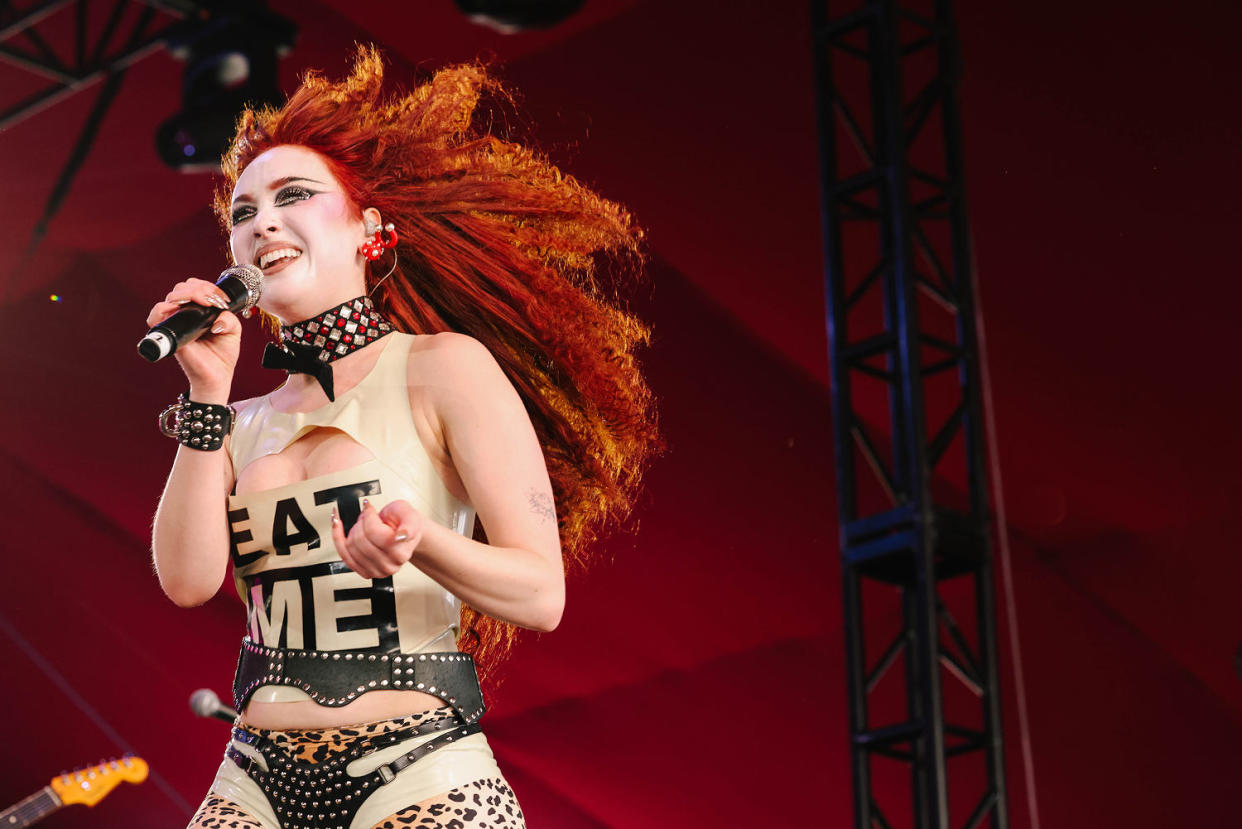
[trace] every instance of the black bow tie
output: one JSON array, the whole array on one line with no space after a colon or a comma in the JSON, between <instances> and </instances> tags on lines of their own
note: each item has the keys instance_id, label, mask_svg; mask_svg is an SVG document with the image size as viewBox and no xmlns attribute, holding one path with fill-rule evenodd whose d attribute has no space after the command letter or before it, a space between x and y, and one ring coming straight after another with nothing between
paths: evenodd
<instances>
[{"instance_id":1,"label":"black bow tie","mask_svg":"<svg viewBox=\"0 0 1242 829\"><path fill-rule=\"evenodd\" d=\"M262 359L262 367L308 374L316 379L330 401L334 401L333 370L329 362L320 359L320 355L326 352L320 347L293 342L286 342L284 348L269 342L266 346Z\"/></svg>"}]
</instances>

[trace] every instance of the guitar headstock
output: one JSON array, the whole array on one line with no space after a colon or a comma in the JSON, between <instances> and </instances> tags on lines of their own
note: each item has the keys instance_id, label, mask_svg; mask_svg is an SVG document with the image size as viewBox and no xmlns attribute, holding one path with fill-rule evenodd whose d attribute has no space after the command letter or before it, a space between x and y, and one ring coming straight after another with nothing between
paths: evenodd
<instances>
[{"instance_id":1,"label":"guitar headstock","mask_svg":"<svg viewBox=\"0 0 1242 829\"><path fill-rule=\"evenodd\" d=\"M149 770L145 761L136 756L126 756L57 776L50 781L50 785L64 805L81 804L93 807L121 782L140 783L146 779Z\"/></svg>"}]
</instances>

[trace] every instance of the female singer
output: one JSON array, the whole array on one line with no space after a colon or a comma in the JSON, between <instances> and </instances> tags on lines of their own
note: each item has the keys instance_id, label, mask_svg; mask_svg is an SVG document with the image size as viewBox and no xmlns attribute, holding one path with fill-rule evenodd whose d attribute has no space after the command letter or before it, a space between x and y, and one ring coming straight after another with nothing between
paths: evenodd
<instances>
[{"instance_id":1,"label":"female singer","mask_svg":"<svg viewBox=\"0 0 1242 829\"><path fill-rule=\"evenodd\" d=\"M475 666L495 668L519 627L550 632L563 614L565 565L584 563L599 532L627 515L647 461L659 447L651 396L632 354L648 332L596 283L597 264L638 264L640 237L624 208L591 192L530 149L496 132L491 114L507 100L497 82L478 65L447 68L406 94L384 97L380 55L361 47L350 76L336 83L310 72L282 109L245 112L223 163L224 183L215 202L236 264L257 266L264 275L259 308L281 346L270 344L263 363L289 372L285 382L267 395L228 405L242 326L236 315L223 310L209 334L175 352L190 387L168 417L179 449L155 518L153 550L161 586L179 606L197 606L217 593L229 565L248 616L233 692L240 715L215 782L190 826L287 827L524 826L523 816L478 727L484 708ZM157 324L188 302L223 307L223 293L210 282L189 278L153 307L147 324Z\"/></svg>"}]
</instances>

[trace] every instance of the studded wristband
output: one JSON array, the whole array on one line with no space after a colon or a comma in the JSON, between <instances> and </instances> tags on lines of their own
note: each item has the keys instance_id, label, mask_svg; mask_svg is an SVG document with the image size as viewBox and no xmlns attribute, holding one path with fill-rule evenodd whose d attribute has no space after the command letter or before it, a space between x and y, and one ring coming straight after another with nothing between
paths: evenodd
<instances>
[{"instance_id":1,"label":"studded wristband","mask_svg":"<svg viewBox=\"0 0 1242 829\"><path fill-rule=\"evenodd\" d=\"M181 444L193 449L205 451L213 451L222 448L224 437L231 432L236 413L231 405L206 404L190 401L187 393L183 393L179 399L165 409L159 416L159 429L165 435L178 440Z\"/></svg>"}]
</instances>

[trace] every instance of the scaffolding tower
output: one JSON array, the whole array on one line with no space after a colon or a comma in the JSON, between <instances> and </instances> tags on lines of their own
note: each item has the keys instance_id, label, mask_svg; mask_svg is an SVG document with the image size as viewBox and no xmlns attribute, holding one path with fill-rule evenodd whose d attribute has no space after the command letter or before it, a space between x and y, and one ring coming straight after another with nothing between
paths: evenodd
<instances>
[{"instance_id":1,"label":"scaffolding tower","mask_svg":"<svg viewBox=\"0 0 1242 829\"><path fill-rule=\"evenodd\" d=\"M964 195L956 29L949 0L872 0L838 13L848 3L811 0L821 153L823 229L845 623L855 824L860 829L907 823L922 829L981 826L1008 829L1008 814L1002 748L989 504L972 263Z\"/></svg>"}]
</instances>

